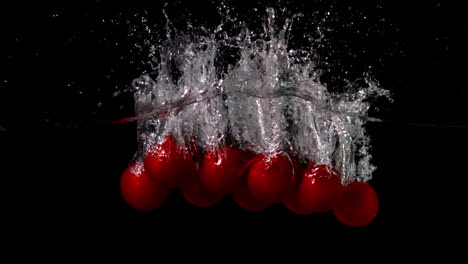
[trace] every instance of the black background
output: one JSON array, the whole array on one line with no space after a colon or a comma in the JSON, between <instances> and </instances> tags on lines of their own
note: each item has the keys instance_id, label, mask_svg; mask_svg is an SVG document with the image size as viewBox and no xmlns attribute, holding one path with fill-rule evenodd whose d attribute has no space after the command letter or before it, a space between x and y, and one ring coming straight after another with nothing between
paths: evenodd
<instances>
[{"instance_id":1,"label":"black background","mask_svg":"<svg viewBox=\"0 0 468 264\"><path fill-rule=\"evenodd\" d=\"M0 12L3 44L0 60L0 125L6 130L0 131L0 152L2 156L3 201L8 225L4 226L10 248L27 252L16 257L56 256L64 252L70 259L100 253L107 257L128 257L154 262L171 263L178 260L255 263L277 261L293 263L303 260L369 260L375 263L401 262L409 256L420 257L426 245L432 244L439 225L436 219L443 213L442 188L433 186L441 178L438 173L441 139L466 134L466 115L461 110L461 101L467 95L462 87L450 88L448 76L448 24L447 7L436 1L425 1L425 5L410 5L403 1L299 2L272 4L287 6L294 11L322 14L330 9L337 19L329 23L335 30L329 34L326 47L317 47L322 54L331 54L318 65L326 69L322 81L332 89L340 86L340 77L353 79L373 65L372 73L384 88L391 90L395 101L392 105L381 102L381 112L371 112L386 122L370 124L368 128L373 140L373 159L378 168L370 184L376 189L380 200L380 211L374 222L363 228L352 228L340 224L331 213L302 216L294 215L279 205L260 212L249 212L241 209L228 197L211 208L197 208L186 203L178 192L173 192L166 203L158 210L148 213L134 211L124 203L119 194L119 177L136 150L135 123L112 125L110 121L132 114L132 97L127 93L113 98L112 93L127 88L133 79L148 69L144 52L133 45L150 38L142 32L141 16L145 16L156 31L165 23L161 11L163 3L152 3L146 8L111 7L99 2L91 6L67 8L2 8ZM185 18L191 18L194 24L214 26L219 20L214 3L177 1L168 5L167 11L176 26L184 25ZM253 7L263 9L268 5L266 1L230 2L241 13ZM353 20L357 25L347 29L339 26ZM342 70L350 65L355 67L346 75ZM131 27L136 27L138 34L128 35Z\"/></svg>"}]
</instances>

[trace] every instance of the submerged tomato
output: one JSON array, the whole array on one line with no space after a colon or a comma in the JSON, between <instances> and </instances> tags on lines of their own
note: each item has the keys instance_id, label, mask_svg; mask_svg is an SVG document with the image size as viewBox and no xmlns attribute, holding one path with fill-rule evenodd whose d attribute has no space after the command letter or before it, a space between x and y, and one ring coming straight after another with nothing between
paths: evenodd
<instances>
[{"instance_id":1,"label":"submerged tomato","mask_svg":"<svg viewBox=\"0 0 468 264\"><path fill-rule=\"evenodd\" d=\"M168 195L169 191L159 183L149 178L147 174L144 170L142 164L132 163L122 174L120 182L120 188L121 194L126 203L138 210L144 210L144 211L156 209L164 202Z\"/></svg>"},{"instance_id":2,"label":"submerged tomato","mask_svg":"<svg viewBox=\"0 0 468 264\"><path fill-rule=\"evenodd\" d=\"M222 194L235 191L241 186L243 178L239 171L246 161L247 155L243 150L228 147L224 147L213 151L207 151L203 160L203 167L200 172L200 179L203 186L209 191L215 193L220 193Z\"/></svg>"},{"instance_id":3,"label":"submerged tomato","mask_svg":"<svg viewBox=\"0 0 468 264\"><path fill-rule=\"evenodd\" d=\"M378 198L376 192L369 184L362 182L353 182L346 187L344 192L337 200L333 209L335 215L338 220L344 224L357 227L363 226L368 224L376 217L378 210Z\"/></svg>"},{"instance_id":4,"label":"submerged tomato","mask_svg":"<svg viewBox=\"0 0 468 264\"><path fill-rule=\"evenodd\" d=\"M314 165L312 162L306 169L297 193L297 201L306 210L317 212L324 212L332 209L333 203L343 190L339 174L336 170L324 165Z\"/></svg>"},{"instance_id":5,"label":"submerged tomato","mask_svg":"<svg viewBox=\"0 0 468 264\"><path fill-rule=\"evenodd\" d=\"M207 207L211 206L215 204L221 200L224 194L213 193L209 192L200 182L199 175L192 175L185 178L183 183L181 187L181 191L184 197L187 201L193 205L201 207Z\"/></svg>"},{"instance_id":6,"label":"submerged tomato","mask_svg":"<svg viewBox=\"0 0 468 264\"><path fill-rule=\"evenodd\" d=\"M297 198L297 192L292 192L288 197L283 200L283 205L290 211L296 214L304 215L308 215L313 213L314 211L305 209L298 203Z\"/></svg>"},{"instance_id":7,"label":"submerged tomato","mask_svg":"<svg viewBox=\"0 0 468 264\"><path fill-rule=\"evenodd\" d=\"M195 166L195 164L192 158L188 153L184 152L170 136L166 136L165 141L156 146L155 148L151 148L143 162L146 171L151 178L156 180L168 188L172 188L179 187L183 178L188 175L192 174Z\"/></svg>"},{"instance_id":8,"label":"submerged tomato","mask_svg":"<svg viewBox=\"0 0 468 264\"><path fill-rule=\"evenodd\" d=\"M295 186L294 191L289 194L283 201L283 205L290 211L296 214L304 215L308 215L313 213L313 211L304 209L298 202L297 197L297 193L299 185L301 182L304 174L302 169L299 164L295 158L292 158L292 160L295 172L294 179L295 177Z\"/></svg>"},{"instance_id":9,"label":"submerged tomato","mask_svg":"<svg viewBox=\"0 0 468 264\"><path fill-rule=\"evenodd\" d=\"M295 183L294 170L294 165L288 157L280 154L276 154L271 157L266 157L262 155L256 157L256 163L252 164L248 174L248 187L250 192L255 199L261 202L269 204L280 202L294 190Z\"/></svg>"}]
</instances>

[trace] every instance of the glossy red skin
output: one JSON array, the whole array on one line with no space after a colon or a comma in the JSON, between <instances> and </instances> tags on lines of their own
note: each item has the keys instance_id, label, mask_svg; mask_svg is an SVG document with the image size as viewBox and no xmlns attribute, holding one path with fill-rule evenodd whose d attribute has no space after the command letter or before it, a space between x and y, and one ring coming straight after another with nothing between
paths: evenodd
<instances>
[{"instance_id":1,"label":"glossy red skin","mask_svg":"<svg viewBox=\"0 0 468 264\"><path fill-rule=\"evenodd\" d=\"M317 212L323 212L331 210L333 204L336 199L343 191L343 187L340 178L339 173L335 170L325 165L318 165L310 164L306 169L300 185L297 192L297 200L300 206L306 210Z\"/></svg>"},{"instance_id":2,"label":"glossy red skin","mask_svg":"<svg viewBox=\"0 0 468 264\"><path fill-rule=\"evenodd\" d=\"M159 182L168 188L172 188L179 187L184 177L192 173L195 166L193 160L189 154L184 152L170 136L166 136L166 140L149 151L146 158L144 160L144 166L146 171L151 178Z\"/></svg>"},{"instance_id":3,"label":"glossy red skin","mask_svg":"<svg viewBox=\"0 0 468 264\"><path fill-rule=\"evenodd\" d=\"M243 150L227 147L222 148L214 151L207 151L203 160L203 167L200 172L200 180L204 187L210 192L223 194L236 191L242 184L243 177L239 173L239 171L246 161L247 155Z\"/></svg>"},{"instance_id":4,"label":"glossy red skin","mask_svg":"<svg viewBox=\"0 0 468 264\"><path fill-rule=\"evenodd\" d=\"M248 187L250 192L255 199L261 202L269 204L281 202L284 198L294 190L295 185L294 168L289 158L283 155L278 154L268 158L262 155L258 158L253 158L258 160L251 167L248 173Z\"/></svg>"},{"instance_id":5,"label":"glossy red skin","mask_svg":"<svg viewBox=\"0 0 468 264\"><path fill-rule=\"evenodd\" d=\"M157 182L149 178L142 165L136 167L136 163L132 163L122 174L120 182L120 188L121 194L126 203L138 210L147 211L159 208L166 199L169 193L169 191Z\"/></svg>"},{"instance_id":6,"label":"glossy red skin","mask_svg":"<svg viewBox=\"0 0 468 264\"><path fill-rule=\"evenodd\" d=\"M369 224L376 217L378 210L378 198L376 192L369 184L362 182L353 182L346 187L344 193L339 197L334 205L333 211L337 219L344 224L349 226L360 227Z\"/></svg>"},{"instance_id":7,"label":"glossy red skin","mask_svg":"<svg viewBox=\"0 0 468 264\"><path fill-rule=\"evenodd\" d=\"M304 209L298 202L297 199L297 190L302 180L303 176L303 171L299 164L295 158L292 158L293 164L295 171L294 176L296 184L295 189L295 190L288 195L283 201L283 205L290 211L296 214L303 215L308 215L313 213L313 211ZM310 163L314 165L316 164L314 163Z\"/></svg>"},{"instance_id":8,"label":"glossy red skin","mask_svg":"<svg viewBox=\"0 0 468 264\"><path fill-rule=\"evenodd\" d=\"M247 186L243 186L233 194L233 198L234 200L241 208L252 211L258 211L263 210L269 207L270 205L271 204L260 202L258 201L253 198Z\"/></svg>"},{"instance_id":9,"label":"glossy red skin","mask_svg":"<svg viewBox=\"0 0 468 264\"><path fill-rule=\"evenodd\" d=\"M208 207L213 205L219 202L223 198L223 194L214 193L208 192L200 182L199 175L193 175L185 178L181 187L181 191L185 199L191 204L200 207Z\"/></svg>"}]
</instances>

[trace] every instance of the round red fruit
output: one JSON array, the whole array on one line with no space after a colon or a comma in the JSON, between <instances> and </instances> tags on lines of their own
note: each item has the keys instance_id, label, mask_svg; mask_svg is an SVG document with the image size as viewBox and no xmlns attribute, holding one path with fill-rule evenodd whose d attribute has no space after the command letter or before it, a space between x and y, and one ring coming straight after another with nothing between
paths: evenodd
<instances>
[{"instance_id":1,"label":"round red fruit","mask_svg":"<svg viewBox=\"0 0 468 264\"><path fill-rule=\"evenodd\" d=\"M344 192L335 203L333 210L336 217L339 221L346 225L357 227L368 225L376 217L378 210L378 198L376 192L369 184L362 182L353 182L346 187Z\"/></svg>"},{"instance_id":2,"label":"round red fruit","mask_svg":"<svg viewBox=\"0 0 468 264\"><path fill-rule=\"evenodd\" d=\"M280 202L290 193L294 190L295 185L294 168L293 164L289 158L281 154L277 154L271 157L261 156L251 167L248 174L248 187L250 192L255 199L261 202L269 204Z\"/></svg>"},{"instance_id":3,"label":"round red fruit","mask_svg":"<svg viewBox=\"0 0 468 264\"><path fill-rule=\"evenodd\" d=\"M283 200L283 205L290 211L296 214L303 215L308 215L313 213L313 211L304 209L298 202L297 199L297 194L296 192L292 192L287 198Z\"/></svg>"},{"instance_id":4,"label":"round red fruit","mask_svg":"<svg viewBox=\"0 0 468 264\"><path fill-rule=\"evenodd\" d=\"M184 152L170 136L166 136L165 141L159 144L155 148L151 148L143 162L145 169L149 176L169 188L174 188L179 186L184 176L191 173L194 163L190 156Z\"/></svg>"},{"instance_id":5,"label":"round red fruit","mask_svg":"<svg viewBox=\"0 0 468 264\"><path fill-rule=\"evenodd\" d=\"M208 207L214 205L222 199L223 195L216 193L212 193L205 189L201 183L198 175L192 175L185 178L184 182L181 187L181 191L185 199L191 204L200 207Z\"/></svg>"},{"instance_id":6,"label":"round red fruit","mask_svg":"<svg viewBox=\"0 0 468 264\"><path fill-rule=\"evenodd\" d=\"M343 189L339 174L336 170L324 165L315 165L311 163L304 172L301 184L299 186L297 194L297 200L300 206L306 210L317 212L324 212L330 210L336 198L342 193Z\"/></svg>"},{"instance_id":7,"label":"round red fruit","mask_svg":"<svg viewBox=\"0 0 468 264\"><path fill-rule=\"evenodd\" d=\"M242 175L239 174L239 171L246 161L247 154L242 151L243 150L227 147L226 147L215 150L207 151L203 160L203 167L200 172L200 180L203 186L209 191L215 193L223 193L232 192L238 189L242 183Z\"/></svg>"},{"instance_id":8,"label":"round red fruit","mask_svg":"<svg viewBox=\"0 0 468 264\"><path fill-rule=\"evenodd\" d=\"M132 163L122 174L120 182L120 188L121 194L126 203L138 210L149 211L160 207L167 197L169 192L157 182L150 179L144 170L142 164Z\"/></svg>"}]
</instances>

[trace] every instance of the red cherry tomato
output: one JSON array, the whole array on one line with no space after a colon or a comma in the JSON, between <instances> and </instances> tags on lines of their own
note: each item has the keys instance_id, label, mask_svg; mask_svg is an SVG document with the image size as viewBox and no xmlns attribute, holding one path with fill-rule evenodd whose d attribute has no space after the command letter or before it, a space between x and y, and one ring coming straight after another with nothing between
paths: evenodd
<instances>
[{"instance_id":1,"label":"red cherry tomato","mask_svg":"<svg viewBox=\"0 0 468 264\"><path fill-rule=\"evenodd\" d=\"M155 209L160 207L167 197L169 193L167 189L161 186L161 184L149 178L147 174L144 170L142 164L133 163L122 173L120 184L120 188L121 194L126 203L138 210L146 211Z\"/></svg>"},{"instance_id":2,"label":"red cherry tomato","mask_svg":"<svg viewBox=\"0 0 468 264\"><path fill-rule=\"evenodd\" d=\"M302 180L303 175L303 171L299 164L295 158L292 158L295 173L294 178L296 183L295 188L295 190L288 195L283 201L283 205L290 211L296 214L304 215L308 215L313 213L313 211L304 209L298 202L297 199L297 190L299 185Z\"/></svg>"},{"instance_id":3,"label":"red cherry tomato","mask_svg":"<svg viewBox=\"0 0 468 264\"><path fill-rule=\"evenodd\" d=\"M258 211L263 210L269 207L270 205L271 204L261 202L254 199L246 185L245 187L242 187L234 193L233 194L233 198L234 200L241 208L252 211Z\"/></svg>"},{"instance_id":4,"label":"red cherry tomato","mask_svg":"<svg viewBox=\"0 0 468 264\"><path fill-rule=\"evenodd\" d=\"M294 167L289 158L281 154L277 154L271 157L266 157L260 154L260 158L253 158L258 159L251 167L248 174L248 187L253 197L258 201L270 204L280 202L291 192L294 190L295 181L294 174Z\"/></svg>"},{"instance_id":5,"label":"red cherry tomato","mask_svg":"<svg viewBox=\"0 0 468 264\"><path fill-rule=\"evenodd\" d=\"M150 150L143 162L144 162L145 169L149 176L169 188L174 188L179 186L184 176L188 174L191 174L195 165L192 158L180 148L174 140L170 136L166 136L165 141Z\"/></svg>"},{"instance_id":6,"label":"red cherry tomato","mask_svg":"<svg viewBox=\"0 0 468 264\"><path fill-rule=\"evenodd\" d=\"M214 193L208 192L200 182L199 175L193 175L185 178L183 183L181 187L181 191L185 199L191 204L200 207L207 207L211 206L215 204L221 200L223 196L223 194Z\"/></svg>"},{"instance_id":7,"label":"red cherry tomato","mask_svg":"<svg viewBox=\"0 0 468 264\"><path fill-rule=\"evenodd\" d=\"M242 175L239 174L239 171L246 161L247 154L241 150L228 147L225 147L217 150L207 152L203 160L203 167L200 172L200 179L203 186L209 191L215 193L225 193L237 190L242 185Z\"/></svg>"},{"instance_id":8,"label":"red cherry tomato","mask_svg":"<svg viewBox=\"0 0 468 264\"><path fill-rule=\"evenodd\" d=\"M317 212L324 212L332 209L333 202L343 190L339 175L337 171L325 165L315 165L312 163L307 168L304 173L301 184L299 186L297 194L297 200L300 206L307 210Z\"/></svg>"},{"instance_id":9,"label":"red cherry tomato","mask_svg":"<svg viewBox=\"0 0 468 264\"><path fill-rule=\"evenodd\" d=\"M296 192L292 192L287 198L283 200L283 205L290 211L296 214L304 215L308 215L313 213L314 211L305 209L298 203L297 198L297 194Z\"/></svg>"},{"instance_id":10,"label":"red cherry tomato","mask_svg":"<svg viewBox=\"0 0 468 264\"><path fill-rule=\"evenodd\" d=\"M353 182L346 187L344 193L339 197L334 205L333 211L337 219L341 222L346 225L357 227L364 226L370 223L375 217L378 211L378 198L376 192L369 184L362 182Z\"/></svg>"}]
</instances>

